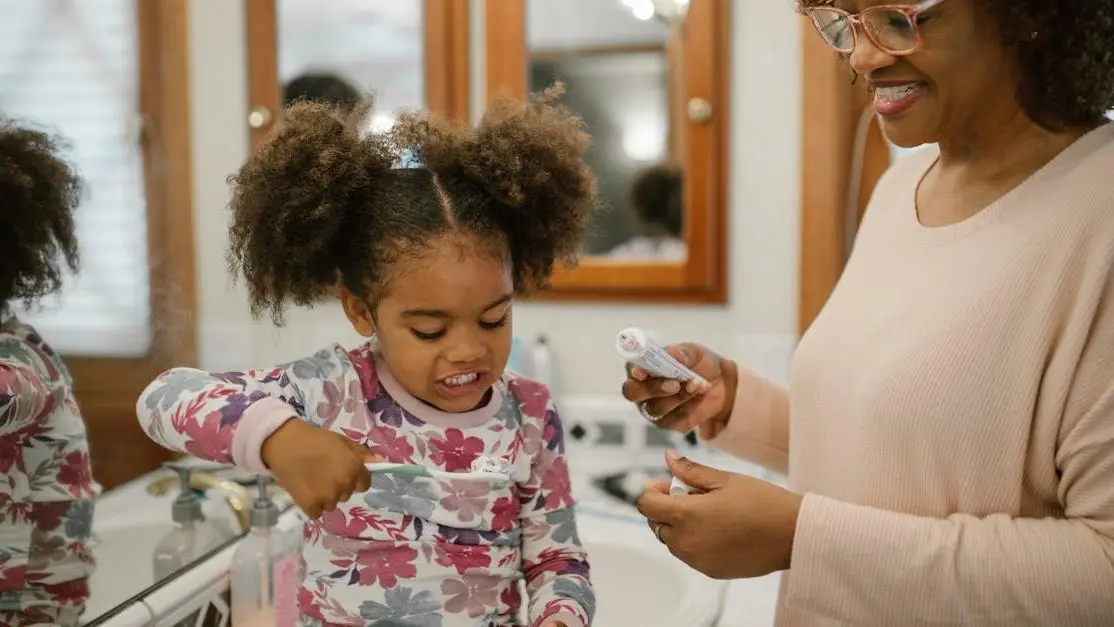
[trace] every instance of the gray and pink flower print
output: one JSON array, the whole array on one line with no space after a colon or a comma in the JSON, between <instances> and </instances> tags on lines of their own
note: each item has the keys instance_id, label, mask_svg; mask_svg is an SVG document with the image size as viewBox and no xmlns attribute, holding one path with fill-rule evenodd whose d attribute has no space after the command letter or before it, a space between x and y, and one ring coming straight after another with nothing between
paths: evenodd
<instances>
[{"instance_id":1,"label":"gray and pink flower print","mask_svg":"<svg viewBox=\"0 0 1114 627\"><path fill-rule=\"evenodd\" d=\"M299 606L311 625L352 625L438 627L516 626L521 605L520 582L525 584L530 627L556 619L572 627L589 626L596 605L587 560L579 540L560 421L546 386L508 372L499 380L487 405L462 415L440 412L405 392L367 344L349 352L336 344L308 358L267 370L212 374L182 367L167 372L149 386L137 403L141 425L154 440L169 448L257 472L266 472L258 453L263 440L292 416L345 435L395 463L419 464L441 472L433 477L393 474L375 475L371 488L306 525L303 552L306 573L299 591ZM467 472L480 454L508 461L514 481L503 487L476 479L446 477L444 473Z\"/></svg>"},{"instance_id":2,"label":"gray and pink flower print","mask_svg":"<svg viewBox=\"0 0 1114 627\"><path fill-rule=\"evenodd\" d=\"M86 429L73 392L73 383L61 359L32 327L10 317L0 328L0 626L19 627L26 625L77 625L90 592L88 580L96 564L89 544L96 496L100 490L92 476Z\"/></svg>"}]
</instances>

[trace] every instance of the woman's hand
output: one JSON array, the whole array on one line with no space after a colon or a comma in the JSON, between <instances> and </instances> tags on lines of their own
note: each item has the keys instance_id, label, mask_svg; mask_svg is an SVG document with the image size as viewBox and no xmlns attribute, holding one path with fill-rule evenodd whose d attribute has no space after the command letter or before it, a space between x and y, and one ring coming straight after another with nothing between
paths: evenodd
<instances>
[{"instance_id":1,"label":"woman's hand","mask_svg":"<svg viewBox=\"0 0 1114 627\"><path fill-rule=\"evenodd\" d=\"M353 494L367 491L370 487L370 474L364 463L376 462L382 459L365 447L338 433L316 428L294 417L285 423L264 441L261 452L262 459L271 471L278 484L289 493L297 506L312 519L348 500Z\"/></svg>"},{"instance_id":2,"label":"woman's hand","mask_svg":"<svg viewBox=\"0 0 1114 627\"><path fill-rule=\"evenodd\" d=\"M672 554L690 566L712 578L721 579L750 578L789 568L794 535L802 497L772 484L748 476L725 472L697 464L670 451L667 455L668 466L674 475L704 493L685 495L668 495L668 483L652 485L639 499L638 508L648 519L650 527L661 542L665 543Z\"/></svg>"},{"instance_id":3,"label":"woman's hand","mask_svg":"<svg viewBox=\"0 0 1114 627\"><path fill-rule=\"evenodd\" d=\"M625 398L642 406L643 413L655 418L654 423L664 428L685 432L698 427L700 438L707 440L718 434L726 425L733 407L738 373L736 364L699 345L686 343L666 348L672 356L705 379L709 385L703 389L691 382L684 385L675 380L650 377L648 373L631 364L627 365L628 378L621 390Z\"/></svg>"}]
</instances>

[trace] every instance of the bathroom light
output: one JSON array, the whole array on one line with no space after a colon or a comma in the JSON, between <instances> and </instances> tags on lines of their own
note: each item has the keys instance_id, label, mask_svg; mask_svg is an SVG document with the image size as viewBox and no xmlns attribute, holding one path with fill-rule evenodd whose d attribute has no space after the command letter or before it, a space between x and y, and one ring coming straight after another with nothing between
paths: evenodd
<instances>
[{"instance_id":1,"label":"bathroom light","mask_svg":"<svg viewBox=\"0 0 1114 627\"><path fill-rule=\"evenodd\" d=\"M394 116L386 113L376 113L371 116L367 123L367 130L376 133L382 133L388 131L393 127L396 120Z\"/></svg>"},{"instance_id":2,"label":"bathroom light","mask_svg":"<svg viewBox=\"0 0 1114 627\"><path fill-rule=\"evenodd\" d=\"M683 22L687 15L689 7L689 0L651 0L655 10L655 13L669 23L676 23Z\"/></svg>"},{"instance_id":3,"label":"bathroom light","mask_svg":"<svg viewBox=\"0 0 1114 627\"><path fill-rule=\"evenodd\" d=\"M678 23L684 21L689 7L689 0L620 0L620 3L631 11L635 18L645 21L657 17L669 23Z\"/></svg>"},{"instance_id":4,"label":"bathroom light","mask_svg":"<svg viewBox=\"0 0 1114 627\"><path fill-rule=\"evenodd\" d=\"M633 119L628 119L623 125L621 144L623 151L628 158L639 163L649 163L661 160L666 154L666 137L664 120L652 116L639 116Z\"/></svg>"},{"instance_id":5,"label":"bathroom light","mask_svg":"<svg viewBox=\"0 0 1114 627\"><path fill-rule=\"evenodd\" d=\"M629 9L636 18L643 21L647 21L654 18L656 11L653 0L620 0L621 4Z\"/></svg>"}]
</instances>

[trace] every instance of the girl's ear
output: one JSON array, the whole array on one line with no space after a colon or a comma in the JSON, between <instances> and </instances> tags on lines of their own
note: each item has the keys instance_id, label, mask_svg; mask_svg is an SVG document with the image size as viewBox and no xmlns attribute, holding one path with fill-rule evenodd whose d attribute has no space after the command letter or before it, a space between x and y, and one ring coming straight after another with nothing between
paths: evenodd
<instances>
[{"instance_id":1,"label":"girl's ear","mask_svg":"<svg viewBox=\"0 0 1114 627\"><path fill-rule=\"evenodd\" d=\"M357 296L345 287L341 286L336 289L337 296L341 301L345 313L353 327L362 337L369 337L375 335L376 330L373 315L365 300Z\"/></svg>"}]
</instances>

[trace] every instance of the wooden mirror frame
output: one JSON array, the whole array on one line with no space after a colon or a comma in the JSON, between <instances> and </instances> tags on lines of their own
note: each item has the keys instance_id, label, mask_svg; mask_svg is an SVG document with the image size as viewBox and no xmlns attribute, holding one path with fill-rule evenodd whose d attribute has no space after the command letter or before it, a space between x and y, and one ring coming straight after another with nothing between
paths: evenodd
<instances>
[{"instance_id":1,"label":"wooden mirror frame","mask_svg":"<svg viewBox=\"0 0 1114 627\"><path fill-rule=\"evenodd\" d=\"M469 0L425 0L423 5L424 35L424 52L426 107L430 110L461 120L469 120ZM274 127L277 115L281 110L281 87L278 75L278 29L276 0L245 0L249 107L245 114L251 130L250 137L253 153ZM399 0L411 3L416 0Z\"/></svg>"},{"instance_id":2,"label":"wooden mirror frame","mask_svg":"<svg viewBox=\"0 0 1114 627\"><path fill-rule=\"evenodd\" d=\"M854 81L850 66L816 34L814 25L806 18L802 18L803 37L802 72L803 103L802 114L801 223L798 320L799 333L803 335L824 306L842 273L854 236L849 228L847 210L850 202L856 203L856 219L861 218L875 186L890 163L889 148L875 117L869 120L860 165L858 181L852 181L856 135L870 100L863 80ZM848 198L853 183L858 187L854 201Z\"/></svg>"},{"instance_id":3,"label":"wooden mirror frame","mask_svg":"<svg viewBox=\"0 0 1114 627\"><path fill-rule=\"evenodd\" d=\"M670 116L688 124L685 155L685 237L689 257L682 263L630 263L587 257L574 269L559 268L553 277L552 288L533 297L540 300L619 302L689 302L722 303L727 301L728 164L730 20L728 0L692 0L683 28L685 49L682 60L685 93L680 105L681 112ZM486 95L488 100L501 93L524 95L527 91L526 0L501 0L485 2L484 14ZM682 110L696 98L710 102L712 114L706 121L694 121Z\"/></svg>"}]
</instances>

